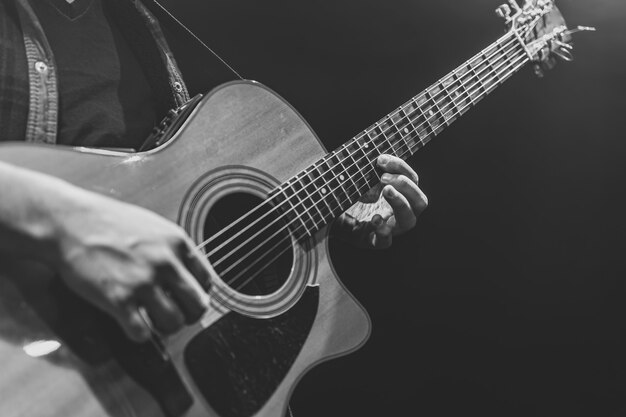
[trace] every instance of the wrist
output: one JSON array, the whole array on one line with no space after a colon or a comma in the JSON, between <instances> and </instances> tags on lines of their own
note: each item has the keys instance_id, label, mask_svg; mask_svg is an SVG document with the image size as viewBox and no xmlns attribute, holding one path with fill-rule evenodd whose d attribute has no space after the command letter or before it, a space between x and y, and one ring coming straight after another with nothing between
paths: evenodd
<instances>
[{"instance_id":1,"label":"wrist","mask_svg":"<svg viewBox=\"0 0 626 417\"><path fill-rule=\"evenodd\" d=\"M61 246L64 234L64 224L68 222L68 216L78 205L81 194L86 192L60 179L7 164L0 163L0 219L0 252L5 256L28 259L57 267L61 257Z\"/></svg>"}]
</instances>

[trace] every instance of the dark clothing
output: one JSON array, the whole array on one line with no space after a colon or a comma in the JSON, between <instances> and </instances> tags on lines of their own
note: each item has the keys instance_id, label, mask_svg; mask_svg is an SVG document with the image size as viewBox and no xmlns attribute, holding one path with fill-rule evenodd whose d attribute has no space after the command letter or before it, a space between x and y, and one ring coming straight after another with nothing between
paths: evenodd
<instances>
[{"instance_id":1,"label":"dark clothing","mask_svg":"<svg viewBox=\"0 0 626 417\"><path fill-rule=\"evenodd\" d=\"M44 27L31 5L42 0L0 0L0 140L23 140L42 143L66 143L86 145L115 146L131 147L143 141L148 119L157 120L164 116L168 110L181 105L188 100L189 96L169 47L156 20L140 1L134 0L105 0L104 12L113 24L98 28L97 33L113 43L104 47L109 57L117 58L117 63L99 61L96 53L79 54L59 46L58 33L47 33L50 27ZM92 81L98 74L119 65L118 73L108 77L118 77L117 108L107 108L108 116L115 119L116 131L106 136L101 128L105 123L102 115L71 113L72 108L77 106L80 97L90 100L95 96L78 91L70 82L66 91L63 79L72 80L72 71L91 65L90 60L110 67L91 69L87 75ZM109 78L96 87L96 103L82 104L93 109L111 99L115 81ZM65 18L83 18L80 7L85 7L81 0L67 10L54 0L47 1L53 1L58 10L63 12ZM86 135L87 144L82 142L82 132L72 130L81 128L72 121L91 122L91 117L101 117ZM121 86L128 86L128 79L138 75L142 81L136 87L141 97L127 98L133 91L122 91ZM70 114L63 113L59 124L59 106L69 106ZM72 68L68 68L66 59L78 59ZM143 118L143 122L129 121L133 114ZM121 131L127 129L138 137L129 138ZM142 106L147 98L153 103L146 108ZM35 6L39 12L49 4ZM69 136L59 141L59 133ZM89 13L96 3L82 13ZM65 90L59 95L59 84Z\"/></svg>"},{"instance_id":2,"label":"dark clothing","mask_svg":"<svg viewBox=\"0 0 626 417\"><path fill-rule=\"evenodd\" d=\"M27 117L29 110L29 76L23 36L20 26L18 13L12 1L0 0L0 141L24 141L26 134Z\"/></svg>"},{"instance_id":3,"label":"dark clothing","mask_svg":"<svg viewBox=\"0 0 626 417\"><path fill-rule=\"evenodd\" d=\"M59 83L59 118L57 143L66 145L100 147L130 147L138 149L156 123L156 111L151 87L141 67L115 23L104 13L102 0L77 0L70 4L65 0L34 1L33 7L41 23L55 57Z\"/></svg>"}]
</instances>

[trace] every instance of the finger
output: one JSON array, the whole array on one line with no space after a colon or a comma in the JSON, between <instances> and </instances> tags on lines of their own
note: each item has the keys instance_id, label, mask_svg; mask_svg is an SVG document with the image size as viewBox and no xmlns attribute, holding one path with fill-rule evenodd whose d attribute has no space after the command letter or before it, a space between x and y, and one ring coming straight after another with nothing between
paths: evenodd
<instances>
[{"instance_id":1,"label":"finger","mask_svg":"<svg viewBox=\"0 0 626 417\"><path fill-rule=\"evenodd\" d=\"M383 188L383 195L386 201L389 203L393 210L396 223L394 233L401 233L410 229L416 225L416 216L411 207L407 199L392 186L388 185Z\"/></svg>"},{"instance_id":2,"label":"finger","mask_svg":"<svg viewBox=\"0 0 626 417\"><path fill-rule=\"evenodd\" d=\"M206 294L194 276L185 266L181 261L175 259L172 261L177 278L165 281L162 285L168 290L170 295L175 301L182 312L186 323L190 324L198 320L207 308ZM208 278L200 278L206 281ZM197 265L192 267L199 268Z\"/></svg>"},{"instance_id":3,"label":"finger","mask_svg":"<svg viewBox=\"0 0 626 417\"><path fill-rule=\"evenodd\" d=\"M151 335L151 331L150 327L146 321L141 315L137 306L133 304L128 306L124 309L118 311L116 317L118 322L129 339L138 343L147 341Z\"/></svg>"},{"instance_id":4,"label":"finger","mask_svg":"<svg viewBox=\"0 0 626 417\"><path fill-rule=\"evenodd\" d=\"M372 219L372 223L375 229L370 235L370 244L373 248L378 249L385 249L391 246L392 242L392 227L386 222L383 219L380 215L375 215Z\"/></svg>"},{"instance_id":5,"label":"finger","mask_svg":"<svg viewBox=\"0 0 626 417\"><path fill-rule=\"evenodd\" d=\"M393 174L401 174L407 177L416 184L420 183L419 182L419 178L416 172L411 168L409 164L403 160L397 157L390 155L380 155L377 160L378 166L384 171Z\"/></svg>"},{"instance_id":6,"label":"finger","mask_svg":"<svg viewBox=\"0 0 626 417\"><path fill-rule=\"evenodd\" d=\"M194 247L189 246L188 244L181 257L183 264L189 271L205 292L209 290L211 285L210 272L210 267L206 255Z\"/></svg>"},{"instance_id":7,"label":"finger","mask_svg":"<svg viewBox=\"0 0 626 417\"><path fill-rule=\"evenodd\" d=\"M179 330L184 323L184 317L182 312L174 302L164 291L163 289L157 286L144 287L139 291L137 296L138 302L145 309L152 324L159 333L167 334L171 334Z\"/></svg>"},{"instance_id":8,"label":"finger","mask_svg":"<svg viewBox=\"0 0 626 417\"><path fill-rule=\"evenodd\" d=\"M381 182L385 185L391 185L405 197L409 203L416 215L418 215L428 206L428 201L426 196L417 184L404 175L400 174L396 174L384 173L381 178Z\"/></svg>"}]
</instances>

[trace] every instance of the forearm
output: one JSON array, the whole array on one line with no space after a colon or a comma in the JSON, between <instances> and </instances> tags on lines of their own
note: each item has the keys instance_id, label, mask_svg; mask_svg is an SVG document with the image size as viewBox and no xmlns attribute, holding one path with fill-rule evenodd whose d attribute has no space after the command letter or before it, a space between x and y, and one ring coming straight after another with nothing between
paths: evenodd
<instances>
[{"instance_id":1,"label":"forearm","mask_svg":"<svg viewBox=\"0 0 626 417\"><path fill-rule=\"evenodd\" d=\"M58 241L60 233L60 221L65 213L77 209L77 202L82 194L87 192L56 178L8 164L0 162L0 254L7 256L27 257L45 262L53 262L58 254Z\"/></svg>"}]
</instances>

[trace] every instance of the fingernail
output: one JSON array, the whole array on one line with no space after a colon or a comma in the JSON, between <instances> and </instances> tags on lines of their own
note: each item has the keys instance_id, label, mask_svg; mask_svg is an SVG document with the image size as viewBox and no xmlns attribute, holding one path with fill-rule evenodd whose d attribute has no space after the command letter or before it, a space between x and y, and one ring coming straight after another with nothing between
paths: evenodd
<instances>
[{"instance_id":1,"label":"fingernail","mask_svg":"<svg viewBox=\"0 0 626 417\"><path fill-rule=\"evenodd\" d=\"M385 183L389 183L391 179L391 174L385 173L384 173L381 178L381 182Z\"/></svg>"},{"instance_id":2,"label":"fingernail","mask_svg":"<svg viewBox=\"0 0 626 417\"><path fill-rule=\"evenodd\" d=\"M380 165L384 165L388 163L389 161L389 157L386 155L380 155L378 159L378 164Z\"/></svg>"},{"instance_id":3,"label":"fingernail","mask_svg":"<svg viewBox=\"0 0 626 417\"><path fill-rule=\"evenodd\" d=\"M393 198L396 196L396 193L393 187L386 187L384 190L384 194L386 197Z\"/></svg>"},{"instance_id":4,"label":"fingernail","mask_svg":"<svg viewBox=\"0 0 626 417\"><path fill-rule=\"evenodd\" d=\"M381 225L382 223L382 219L379 217L377 216L373 218L372 221L374 225L375 226L377 227Z\"/></svg>"}]
</instances>

